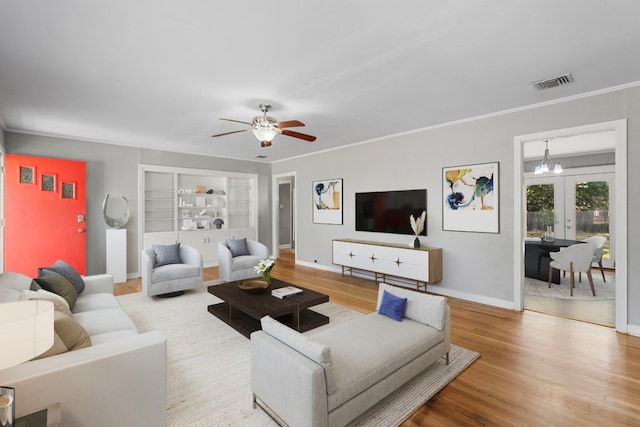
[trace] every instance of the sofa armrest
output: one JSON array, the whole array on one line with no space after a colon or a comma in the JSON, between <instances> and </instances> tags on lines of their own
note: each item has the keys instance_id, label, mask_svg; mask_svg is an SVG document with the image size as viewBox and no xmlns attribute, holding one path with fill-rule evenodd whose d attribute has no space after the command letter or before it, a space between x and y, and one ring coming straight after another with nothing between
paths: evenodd
<instances>
[{"instance_id":1,"label":"sofa armrest","mask_svg":"<svg viewBox=\"0 0 640 427\"><path fill-rule=\"evenodd\" d=\"M167 388L166 363L166 339L158 330L58 355L25 363L0 371L0 384L16 388L16 416L20 417L59 402L62 413L62 424L66 427L110 427L115 425L166 426Z\"/></svg>"},{"instance_id":2,"label":"sofa armrest","mask_svg":"<svg viewBox=\"0 0 640 427\"><path fill-rule=\"evenodd\" d=\"M218 255L219 277L224 280L229 281L230 280L232 259L232 254L226 243L220 242L218 244Z\"/></svg>"},{"instance_id":3,"label":"sofa armrest","mask_svg":"<svg viewBox=\"0 0 640 427\"><path fill-rule=\"evenodd\" d=\"M267 259L269 256L269 252L267 246L258 241L252 240L247 239L247 247L251 255L258 257L261 259Z\"/></svg>"},{"instance_id":4,"label":"sofa armrest","mask_svg":"<svg viewBox=\"0 0 640 427\"><path fill-rule=\"evenodd\" d=\"M196 266L202 269L203 267L203 259L201 253L195 248L190 246L182 245L180 247L180 256L183 263L186 264Z\"/></svg>"},{"instance_id":5,"label":"sofa armrest","mask_svg":"<svg viewBox=\"0 0 640 427\"><path fill-rule=\"evenodd\" d=\"M251 334L251 387L254 395L288 424L292 426L328 426L328 407L327 392L324 369L318 364L271 336L260 330Z\"/></svg>"},{"instance_id":6,"label":"sofa armrest","mask_svg":"<svg viewBox=\"0 0 640 427\"><path fill-rule=\"evenodd\" d=\"M98 274L100 275L83 276L82 278L85 284L85 289L83 293L91 294L96 293L105 293L114 294L114 285L113 276L109 274Z\"/></svg>"}]
</instances>

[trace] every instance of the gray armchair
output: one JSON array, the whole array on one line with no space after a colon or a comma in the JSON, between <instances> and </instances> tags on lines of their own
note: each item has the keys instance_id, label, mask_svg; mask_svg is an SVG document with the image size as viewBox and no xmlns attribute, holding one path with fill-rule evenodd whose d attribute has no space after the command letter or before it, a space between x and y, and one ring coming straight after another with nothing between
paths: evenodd
<instances>
[{"instance_id":1,"label":"gray armchair","mask_svg":"<svg viewBox=\"0 0 640 427\"><path fill-rule=\"evenodd\" d=\"M157 296L166 297L175 296L183 294L185 290L197 288L203 286L203 262L202 257L199 251L192 247L184 245L179 245L179 256L182 263L174 263L157 266L157 261L156 254L153 248L144 249L141 254L141 269L142 291L149 296Z\"/></svg>"},{"instance_id":2,"label":"gray armchair","mask_svg":"<svg viewBox=\"0 0 640 427\"><path fill-rule=\"evenodd\" d=\"M228 282L252 278L261 276L254 268L262 259L267 259L269 255L268 248L263 244L257 241L247 239L246 242L247 255L233 256L227 241L223 241L218 244L219 277Z\"/></svg>"}]
</instances>

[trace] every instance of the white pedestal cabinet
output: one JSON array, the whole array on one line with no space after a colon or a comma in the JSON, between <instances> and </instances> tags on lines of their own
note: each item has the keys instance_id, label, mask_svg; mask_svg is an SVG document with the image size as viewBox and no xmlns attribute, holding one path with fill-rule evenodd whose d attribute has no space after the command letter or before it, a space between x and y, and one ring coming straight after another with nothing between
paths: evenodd
<instances>
[{"instance_id":1,"label":"white pedestal cabinet","mask_svg":"<svg viewBox=\"0 0 640 427\"><path fill-rule=\"evenodd\" d=\"M249 239L257 239L257 175L252 174L147 165L140 165L139 170L140 206L141 248L147 248L155 244L170 244L178 242L194 247L202 253L204 266L218 265L217 244L224 239L245 237Z\"/></svg>"},{"instance_id":2,"label":"white pedestal cabinet","mask_svg":"<svg viewBox=\"0 0 640 427\"><path fill-rule=\"evenodd\" d=\"M122 283L127 281L127 242L126 229L106 229L106 273L112 275L114 279L114 283Z\"/></svg>"},{"instance_id":3,"label":"white pedestal cabinet","mask_svg":"<svg viewBox=\"0 0 640 427\"><path fill-rule=\"evenodd\" d=\"M383 281L389 276L415 281L416 290L426 291L426 285L442 281L442 249L426 247L416 248L401 245L348 239L335 239L333 243L332 251L334 264L342 266L342 275L347 269L352 275L354 270L360 270L373 273L376 282Z\"/></svg>"}]
</instances>

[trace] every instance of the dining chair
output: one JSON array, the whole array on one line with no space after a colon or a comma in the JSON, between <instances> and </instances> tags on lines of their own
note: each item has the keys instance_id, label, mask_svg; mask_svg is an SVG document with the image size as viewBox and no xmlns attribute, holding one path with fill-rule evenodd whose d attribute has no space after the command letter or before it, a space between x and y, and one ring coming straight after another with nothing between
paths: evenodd
<instances>
[{"instance_id":1,"label":"dining chair","mask_svg":"<svg viewBox=\"0 0 640 427\"><path fill-rule=\"evenodd\" d=\"M602 260L604 246L607 240L607 238L603 236L592 236L583 240L590 244L595 246L592 262L597 262L599 266L602 276L604 282L606 283L606 280L603 267Z\"/></svg>"},{"instance_id":2,"label":"dining chair","mask_svg":"<svg viewBox=\"0 0 640 427\"><path fill-rule=\"evenodd\" d=\"M573 296L574 282L574 272L586 272L589 281L593 296L596 296L592 275L590 270L594 252L594 245L586 243L579 243L562 249L558 252L550 252L549 277L548 287L551 288L552 272L552 268L570 272L570 295Z\"/></svg>"}]
</instances>

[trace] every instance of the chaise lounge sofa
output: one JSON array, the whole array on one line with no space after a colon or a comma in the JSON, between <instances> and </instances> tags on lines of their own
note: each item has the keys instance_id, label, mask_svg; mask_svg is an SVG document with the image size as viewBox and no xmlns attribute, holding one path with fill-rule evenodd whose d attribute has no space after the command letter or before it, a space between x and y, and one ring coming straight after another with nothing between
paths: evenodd
<instances>
[{"instance_id":1,"label":"chaise lounge sofa","mask_svg":"<svg viewBox=\"0 0 640 427\"><path fill-rule=\"evenodd\" d=\"M379 287L378 304L379 309L385 290L396 297L407 298L404 314L400 322L376 312L318 331L302 335L267 316L261 320L262 330L251 334L251 385L254 397L254 408L257 403L265 406L290 426L345 426L399 387L443 357L448 361L450 346L450 312L445 298L396 287L381 283Z\"/></svg>"},{"instance_id":2,"label":"chaise lounge sofa","mask_svg":"<svg viewBox=\"0 0 640 427\"><path fill-rule=\"evenodd\" d=\"M166 425L166 338L158 331L139 334L134 323L123 310L113 294L113 279L111 275L83 276L84 290L79 294L73 310L73 317L87 332L91 340L90 346L31 361L0 371L0 385L16 388L16 417L32 413L56 404L60 405L61 425L68 427L90 426L95 427L122 425L139 426L147 425L160 426ZM25 275L10 272L0 273L0 313L4 302L20 301L23 291L29 292L33 280Z\"/></svg>"}]
</instances>

